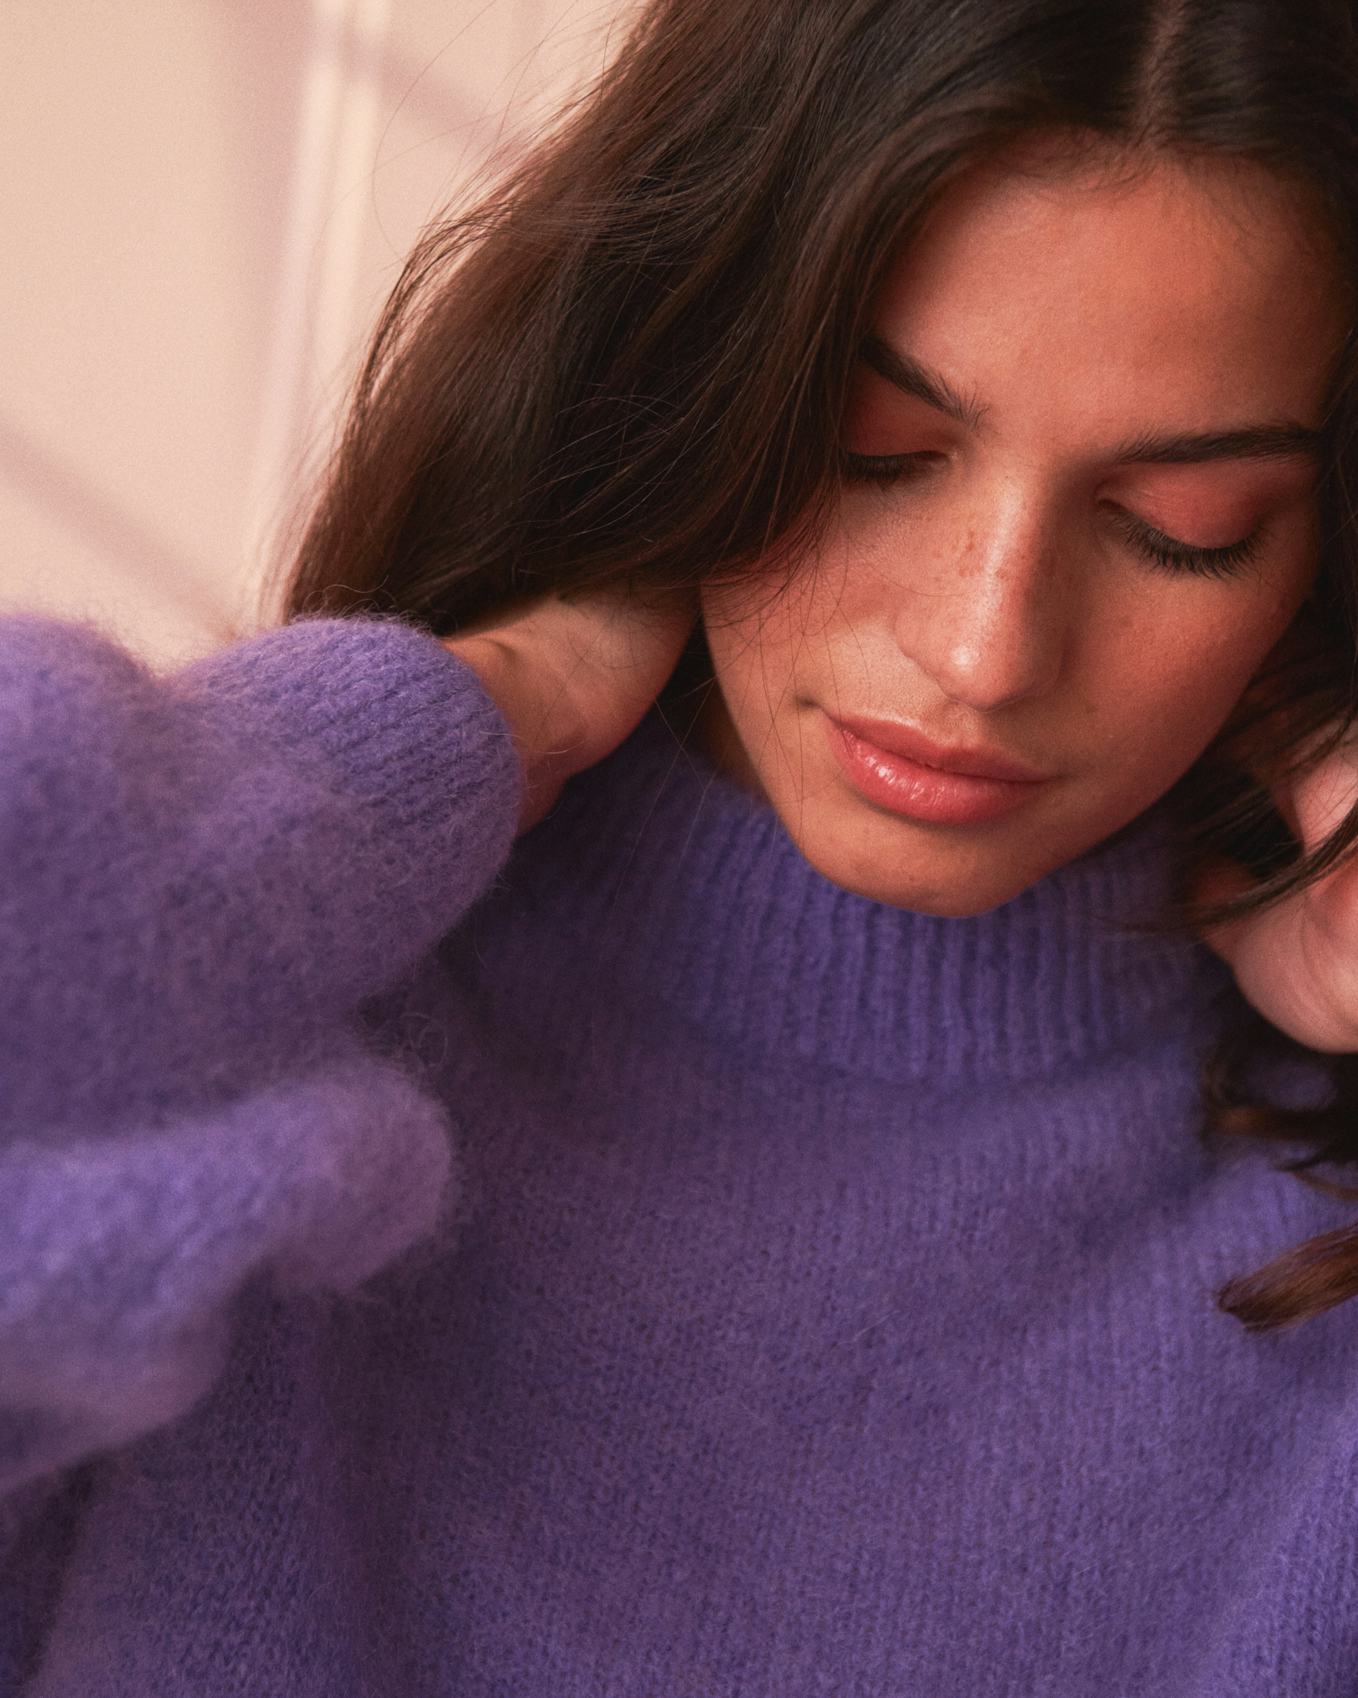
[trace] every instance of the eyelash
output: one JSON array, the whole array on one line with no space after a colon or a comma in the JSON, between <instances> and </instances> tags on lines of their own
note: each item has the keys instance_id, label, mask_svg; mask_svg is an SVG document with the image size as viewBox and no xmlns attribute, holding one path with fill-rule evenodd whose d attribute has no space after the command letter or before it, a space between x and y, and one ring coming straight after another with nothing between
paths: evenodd
<instances>
[{"instance_id":1,"label":"eyelash","mask_svg":"<svg viewBox=\"0 0 1358 1698\"><path fill-rule=\"evenodd\" d=\"M1164 570L1220 579L1229 579L1241 576L1245 567L1258 553L1263 533L1261 527L1233 544L1220 548L1198 548L1182 543L1131 515L1121 514L1118 523L1131 546L1152 563Z\"/></svg>"},{"instance_id":2,"label":"eyelash","mask_svg":"<svg viewBox=\"0 0 1358 1698\"><path fill-rule=\"evenodd\" d=\"M882 488L922 475L923 469L921 462L930 457L922 454L904 454L888 456L866 456L845 450L842 456L845 475L850 481L870 483Z\"/></svg>"},{"instance_id":3,"label":"eyelash","mask_svg":"<svg viewBox=\"0 0 1358 1698\"><path fill-rule=\"evenodd\" d=\"M1175 574L1187 574L1220 579L1238 577L1258 552L1263 534L1262 527L1235 543L1219 548L1199 548L1183 543L1130 514L1119 514L1117 524L1131 547L1157 569ZM885 488L923 476L928 455L864 456L844 451L843 468L846 480Z\"/></svg>"}]
</instances>

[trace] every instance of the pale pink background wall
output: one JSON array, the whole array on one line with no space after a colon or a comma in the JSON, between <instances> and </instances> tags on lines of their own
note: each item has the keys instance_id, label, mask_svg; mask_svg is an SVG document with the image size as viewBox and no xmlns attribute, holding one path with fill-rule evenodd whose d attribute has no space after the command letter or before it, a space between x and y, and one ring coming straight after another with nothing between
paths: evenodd
<instances>
[{"instance_id":1,"label":"pale pink background wall","mask_svg":"<svg viewBox=\"0 0 1358 1698\"><path fill-rule=\"evenodd\" d=\"M324 448L340 394L378 307L418 231L501 148L512 152L566 93L601 65L626 20L623 0L0 0L0 222L7 250L0 276L0 608L38 607L95 619L158 664L174 664L256 625L259 575L272 556L279 519Z\"/></svg>"}]
</instances>

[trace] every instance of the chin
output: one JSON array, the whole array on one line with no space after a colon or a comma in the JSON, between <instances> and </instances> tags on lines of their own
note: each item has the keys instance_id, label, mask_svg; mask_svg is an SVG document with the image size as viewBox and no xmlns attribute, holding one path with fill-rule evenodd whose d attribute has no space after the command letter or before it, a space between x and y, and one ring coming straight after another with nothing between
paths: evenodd
<instances>
[{"instance_id":1,"label":"chin","mask_svg":"<svg viewBox=\"0 0 1358 1698\"><path fill-rule=\"evenodd\" d=\"M951 855L946 846L938 846L907 870L899 845L886 853L869 849L850 854L841 841L825 845L800 841L796 845L807 862L826 880L852 894L889 907L941 918L973 918L1006 904L1043 877L1049 868L1003 866L1000 851L993 849L996 861L987 867L985 848L959 846Z\"/></svg>"},{"instance_id":2,"label":"chin","mask_svg":"<svg viewBox=\"0 0 1358 1698\"><path fill-rule=\"evenodd\" d=\"M973 918L992 911L1017 897L1028 885L1010 887L998 895L967 891L945 892L923 889L915 890L858 881L831 879L840 887L854 894L888 907L937 918L958 919Z\"/></svg>"}]
</instances>

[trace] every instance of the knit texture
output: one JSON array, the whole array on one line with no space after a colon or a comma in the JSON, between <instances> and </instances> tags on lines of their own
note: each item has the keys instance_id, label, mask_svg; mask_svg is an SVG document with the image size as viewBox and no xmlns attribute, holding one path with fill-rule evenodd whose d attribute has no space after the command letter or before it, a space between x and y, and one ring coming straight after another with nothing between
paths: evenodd
<instances>
[{"instance_id":1,"label":"knit texture","mask_svg":"<svg viewBox=\"0 0 1358 1698\"><path fill-rule=\"evenodd\" d=\"M520 781L508 729L470 669L400 620L303 620L158 680L95 632L35 618L0 620L0 1694L10 1698L977 1698L1351 1698L1358 1668L1358 1325L1350 1305L1290 1332L1253 1337L1211 1302L1220 1282L1349 1217L1345 1205L1273 1170L1269 1151L1210 1151L1197 1136L1201 1062L1239 1000L1225 968L1197 943L1129 934L1171 891L1175 843L1161 807L988 915L950 921L890 909L832 887L803 860L772 812L678 745L658 712L514 845ZM1300 1061L1279 1087L1318 1101L1323 1074Z\"/></svg>"}]
</instances>

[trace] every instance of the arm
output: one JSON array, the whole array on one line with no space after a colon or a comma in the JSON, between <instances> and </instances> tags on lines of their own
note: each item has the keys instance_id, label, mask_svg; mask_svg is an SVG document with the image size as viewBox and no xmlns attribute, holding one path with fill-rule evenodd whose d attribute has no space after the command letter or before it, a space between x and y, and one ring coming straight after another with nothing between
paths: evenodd
<instances>
[{"instance_id":1,"label":"arm","mask_svg":"<svg viewBox=\"0 0 1358 1698\"><path fill-rule=\"evenodd\" d=\"M483 892L508 854L522 797L521 769L505 721L475 673L427 634L393 620L308 620L236 645L160 680L118 647L86 628L27 616L0 621L0 1493L7 1492L182 1414L212 1382L226 1353L231 1298L249 1276L266 1269L284 1286L349 1288L432 1229L449 1176L445 1117L397 1066L369 1051L351 1018L358 1003L392 985Z\"/></svg>"},{"instance_id":2,"label":"arm","mask_svg":"<svg viewBox=\"0 0 1358 1698\"><path fill-rule=\"evenodd\" d=\"M521 782L508 729L475 674L428 635L394 621L304 621L231 647L159 681L122 650L83 628L28 617L0 622L0 1126L87 1129L179 1099L216 1094L285 1066L361 999L388 987L450 926L487 886L511 846Z\"/></svg>"}]
</instances>

